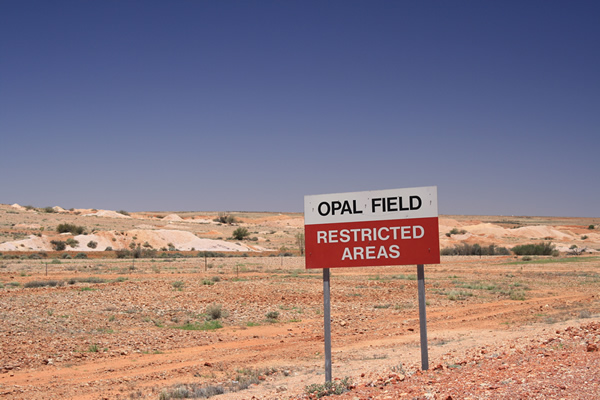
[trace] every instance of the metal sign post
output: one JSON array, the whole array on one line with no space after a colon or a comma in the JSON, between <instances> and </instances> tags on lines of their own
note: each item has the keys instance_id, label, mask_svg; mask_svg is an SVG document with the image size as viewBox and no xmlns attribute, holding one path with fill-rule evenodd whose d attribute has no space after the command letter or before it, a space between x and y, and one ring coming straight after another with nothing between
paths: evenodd
<instances>
[{"instance_id":1,"label":"metal sign post","mask_svg":"<svg viewBox=\"0 0 600 400\"><path fill-rule=\"evenodd\" d=\"M422 370L428 370L429 366L428 361L427 326L426 321L426 305L425 294L424 271L424 265L420 263L417 267L418 289L419 313L420 332L420 336L421 358Z\"/></svg>"},{"instance_id":2,"label":"metal sign post","mask_svg":"<svg viewBox=\"0 0 600 400\"><path fill-rule=\"evenodd\" d=\"M324 304L324 330L325 352L325 372L326 382L332 382L332 370L331 347L331 325L330 302L330 273L329 268L323 268L323 282Z\"/></svg>"}]
</instances>

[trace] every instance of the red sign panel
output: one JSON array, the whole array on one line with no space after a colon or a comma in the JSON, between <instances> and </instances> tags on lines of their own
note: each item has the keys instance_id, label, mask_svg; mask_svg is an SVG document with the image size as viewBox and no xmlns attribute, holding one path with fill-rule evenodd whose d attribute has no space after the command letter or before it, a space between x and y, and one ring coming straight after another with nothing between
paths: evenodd
<instances>
[{"instance_id":1,"label":"red sign panel","mask_svg":"<svg viewBox=\"0 0 600 400\"><path fill-rule=\"evenodd\" d=\"M324 268L424 264L436 264L440 262L439 243L439 231L437 213L437 192L435 187L403 189L368 192L344 193L332 195L305 196L305 226L306 268Z\"/></svg>"}]
</instances>

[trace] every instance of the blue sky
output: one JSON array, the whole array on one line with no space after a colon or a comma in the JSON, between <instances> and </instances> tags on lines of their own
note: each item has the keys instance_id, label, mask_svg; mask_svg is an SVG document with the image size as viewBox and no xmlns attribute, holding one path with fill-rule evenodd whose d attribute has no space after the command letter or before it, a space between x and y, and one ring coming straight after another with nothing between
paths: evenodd
<instances>
[{"instance_id":1,"label":"blue sky","mask_svg":"<svg viewBox=\"0 0 600 400\"><path fill-rule=\"evenodd\" d=\"M600 3L592 1L506 1L500 2L378 1L1 1L0 6L0 204L132 210L302 211L304 195L437 185L440 214L535 215L600 217Z\"/></svg>"}]
</instances>

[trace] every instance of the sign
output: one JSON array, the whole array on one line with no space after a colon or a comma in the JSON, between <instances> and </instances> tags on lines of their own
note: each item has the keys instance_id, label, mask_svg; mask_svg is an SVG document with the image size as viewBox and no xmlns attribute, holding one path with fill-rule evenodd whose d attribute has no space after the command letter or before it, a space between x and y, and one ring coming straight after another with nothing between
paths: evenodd
<instances>
[{"instance_id":1,"label":"sign","mask_svg":"<svg viewBox=\"0 0 600 400\"><path fill-rule=\"evenodd\" d=\"M306 268L324 268L422 264L440 264L437 194L437 187L424 187L305 196L304 202L305 226Z\"/></svg>"}]
</instances>

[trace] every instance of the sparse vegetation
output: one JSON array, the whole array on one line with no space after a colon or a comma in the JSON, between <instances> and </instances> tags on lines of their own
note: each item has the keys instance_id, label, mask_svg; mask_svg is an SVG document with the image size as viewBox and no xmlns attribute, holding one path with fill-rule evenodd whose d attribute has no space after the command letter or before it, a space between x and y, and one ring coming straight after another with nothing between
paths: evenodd
<instances>
[{"instance_id":1,"label":"sparse vegetation","mask_svg":"<svg viewBox=\"0 0 600 400\"><path fill-rule=\"evenodd\" d=\"M123 215L130 216L130 213L124 210L119 210L115 212L122 214Z\"/></svg>"},{"instance_id":2,"label":"sparse vegetation","mask_svg":"<svg viewBox=\"0 0 600 400\"><path fill-rule=\"evenodd\" d=\"M247 228L243 227L239 227L233 231L232 236L234 239L239 240L243 240L249 236L250 234Z\"/></svg>"},{"instance_id":3,"label":"sparse vegetation","mask_svg":"<svg viewBox=\"0 0 600 400\"><path fill-rule=\"evenodd\" d=\"M184 399L191 399L208 398L219 395L224 394L226 390L221 386L203 386L191 383L193 384L178 384L171 388L165 389L162 390L159 396L159 400Z\"/></svg>"},{"instance_id":4,"label":"sparse vegetation","mask_svg":"<svg viewBox=\"0 0 600 400\"><path fill-rule=\"evenodd\" d=\"M51 242L50 242L53 249L53 250L58 251L62 251L66 249L66 242L58 240L51 240Z\"/></svg>"},{"instance_id":5,"label":"sparse vegetation","mask_svg":"<svg viewBox=\"0 0 600 400\"><path fill-rule=\"evenodd\" d=\"M29 288L48 287L53 287L65 285L63 281L49 280L47 281L31 281L27 282L22 286L25 288Z\"/></svg>"},{"instance_id":6,"label":"sparse vegetation","mask_svg":"<svg viewBox=\"0 0 600 400\"><path fill-rule=\"evenodd\" d=\"M73 224L63 223L64 224L59 224L55 230L59 233L68 233L68 232L74 235L80 235L84 233L85 231L85 227L79 226Z\"/></svg>"},{"instance_id":7,"label":"sparse vegetation","mask_svg":"<svg viewBox=\"0 0 600 400\"><path fill-rule=\"evenodd\" d=\"M87 243L87 247L91 248L92 249L96 249L98 244L97 242L92 240Z\"/></svg>"},{"instance_id":8,"label":"sparse vegetation","mask_svg":"<svg viewBox=\"0 0 600 400\"><path fill-rule=\"evenodd\" d=\"M305 234L303 233L297 233L295 237L296 239L296 243L300 252L301 257L302 256L304 255L305 247Z\"/></svg>"},{"instance_id":9,"label":"sparse vegetation","mask_svg":"<svg viewBox=\"0 0 600 400\"><path fill-rule=\"evenodd\" d=\"M536 255L540 256L545 255L558 255L554 245L550 242L544 242L537 244L530 244L520 245L516 246L511 249L516 255Z\"/></svg>"},{"instance_id":10,"label":"sparse vegetation","mask_svg":"<svg viewBox=\"0 0 600 400\"><path fill-rule=\"evenodd\" d=\"M451 255L457 256L455 255L475 255L480 256L487 255L485 256L504 255L510 255L510 251L505 247L500 247L493 244L486 246L482 246L478 244L461 243L461 244L450 247L443 248L439 254L446 256Z\"/></svg>"},{"instance_id":11,"label":"sparse vegetation","mask_svg":"<svg viewBox=\"0 0 600 400\"><path fill-rule=\"evenodd\" d=\"M331 382L326 382L323 384L313 384L305 387L305 393L316 398L320 398L326 396L335 395L339 395L344 393L350 390L351 385L350 381L348 377L341 380L335 380Z\"/></svg>"},{"instance_id":12,"label":"sparse vegetation","mask_svg":"<svg viewBox=\"0 0 600 400\"><path fill-rule=\"evenodd\" d=\"M219 213L217 218L214 219L215 222L219 222L221 223L230 225L235 223L239 221L233 216L229 214L223 213Z\"/></svg>"},{"instance_id":13,"label":"sparse vegetation","mask_svg":"<svg viewBox=\"0 0 600 400\"><path fill-rule=\"evenodd\" d=\"M186 284L182 281L176 281L172 282L173 289L174 288L178 290L182 290L185 285Z\"/></svg>"},{"instance_id":14,"label":"sparse vegetation","mask_svg":"<svg viewBox=\"0 0 600 400\"><path fill-rule=\"evenodd\" d=\"M463 229L453 228L452 230L447 233L446 234L447 237L451 237L453 235L458 235L458 234L462 235L467 233L467 231Z\"/></svg>"},{"instance_id":15,"label":"sparse vegetation","mask_svg":"<svg viewBox=\"0 0 600 400\"><path fill-rule=\"evenodd\" d=\"M270 311L266 313L266 318L269 320L274 321L278 319L279 317L279 312L277 311Z\"/></svg>"},{"instance_id":16,"label":"sparse vegetation","mask_svg":"<svg viewBox=\"0 0 600 400\"><path fill-rule=\"evenodd\" d=\"M201 324L188 322L183 325L179 326L173 326L173 328L177 329L195 331L199 330L200 331L214 330L219 329L223 327L219 320L210 320L209 321L205 321Z\"/></svg>"},{"instance_id":17,"label":"sparse vegetation","mask_svg":"<svg viewBox=\"0 0 600 400\"><path fill-rule=\"evenodd\" d=\"M207 318L211 320L216 320L220 319L223 315L222 305L218 304L212 304L207 307L206 312Z\"/></svg>"},{"instance_id":18,"label":"sparse vegetation","mask_svg":"<svg viewBox=\"0 0 600 400\"><path fill-rule=\"evenodd\" d=\"M72 238L68 238L65 243L69 246L73 248L77 247L79 244L80 243L76 240Z\"/></svg>"}]
</instances>

